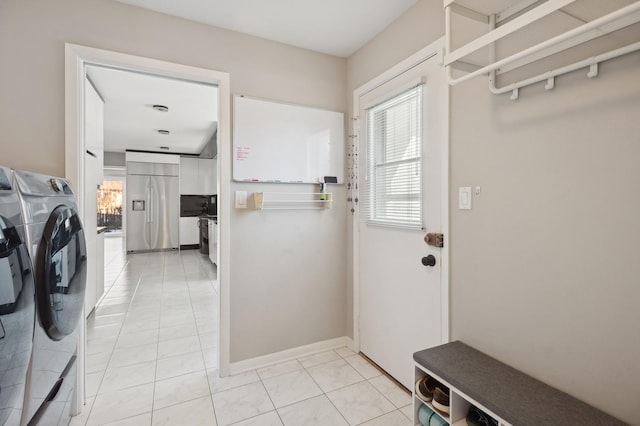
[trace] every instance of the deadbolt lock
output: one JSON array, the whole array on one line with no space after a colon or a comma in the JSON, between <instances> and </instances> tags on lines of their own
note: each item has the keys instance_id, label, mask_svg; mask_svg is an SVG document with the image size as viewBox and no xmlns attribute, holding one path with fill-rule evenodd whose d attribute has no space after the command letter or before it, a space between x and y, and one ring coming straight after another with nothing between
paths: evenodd
<instances>
[{"instance_id":1,"label":"deadbolt lock","mask_svg":"<svg viewBox=\"0 0 640 426\"><path fill-rule=\"evenodd\" d=\"M444 245L444 235L440 233L427 233L424 239L427 244L427 245L442 248Z\"/></svg>"}]
</instances>

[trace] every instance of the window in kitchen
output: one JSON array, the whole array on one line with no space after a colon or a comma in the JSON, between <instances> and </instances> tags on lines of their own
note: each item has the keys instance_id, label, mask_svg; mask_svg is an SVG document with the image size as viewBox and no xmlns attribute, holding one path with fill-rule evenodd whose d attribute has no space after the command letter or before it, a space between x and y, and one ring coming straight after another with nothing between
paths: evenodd
<instances>
[{"instance_id":1,"label":"window in kitchen","mask_svg":"<svg viewBox=\"0 0 640 426\"><path fill-rule=\"evenodd\" d=\"M122 219L123 197L123 181L104 181L97 191L97 227L107 227L106 232L122 232Z\"/></svg>"},{"instance_id":2,"label":"window in kitchen","mask_svg":"<svg viewBox=\"0 0 640 426\"><path fill-rule=\"evenodd\" d=\"M418 85L366 110L367 120L367 142L368 148L367 167L367 188L368 196L367 215L368 223L380 225L417 229L422 228L422 131L423 85Z\"/></svg>"}]
</instances>

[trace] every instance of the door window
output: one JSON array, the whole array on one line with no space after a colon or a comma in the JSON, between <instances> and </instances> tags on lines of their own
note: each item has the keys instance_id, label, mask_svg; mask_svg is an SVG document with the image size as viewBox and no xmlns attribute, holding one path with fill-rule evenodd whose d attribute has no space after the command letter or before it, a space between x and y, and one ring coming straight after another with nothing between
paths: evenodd
<instances>
[{"instance_id":1,"label":"door window","mask_svg":"<svg viewBox=\"0 0 640 426\"><path fill-rule=\"evenodd\" d=\"M422 89L423 85L419 85L379 104L367 109L367 143L368 147L367 168L367 185L368 198L367 213L368 223L409 228L422 228Z\"/></svg>"}]
</instances>

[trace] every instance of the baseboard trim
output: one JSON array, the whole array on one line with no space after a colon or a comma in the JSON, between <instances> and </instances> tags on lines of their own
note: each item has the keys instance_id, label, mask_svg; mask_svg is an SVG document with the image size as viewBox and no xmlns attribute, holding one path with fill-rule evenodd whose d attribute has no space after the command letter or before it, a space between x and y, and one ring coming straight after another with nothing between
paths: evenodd
<instances>
[{"instance_id":1,"label":"baseboard trim","mask_svg":"<svg viewBox=\"0 0 640 426\"><path fill-rule=\"evenodd\" d=\"M331 339L294 348L245 360L230 363L229 368L230 375L233 375L260 368L288 361L321 352L336 349L342 347L353 348L353 342L351 338L345 336L337 338Z\"/></svg>"}]
</instances>

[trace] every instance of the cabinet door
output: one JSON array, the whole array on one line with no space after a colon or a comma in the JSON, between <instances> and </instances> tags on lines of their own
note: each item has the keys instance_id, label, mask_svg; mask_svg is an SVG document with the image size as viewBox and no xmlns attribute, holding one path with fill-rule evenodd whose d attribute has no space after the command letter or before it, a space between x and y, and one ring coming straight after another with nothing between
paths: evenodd
<instances>
[{"instance_id":1,"label":"cabinet door","mask_svg":"<svg viewBox=\"0 0 640 426\"><path fill-rule=\"evenodd\" d=\"M216 169L217 159L199 159L198 176L199 194L204 195L208 195L217 193L216 188L216 177L217 173Z\"/></svg>"},{"instance_id":2,"label":"cabinet door","mask_svg":"<svg viewBox=\"0 0 640 426\"><path fill-rule=\"evenodd\" d=\"M101 233L97 235L96 246L96 266L97 264L96 273L97 273L96 280L96 301L100 299L104 292L104 242L105 234Z\"/></svg>"},{"instance_id":3,"label":"cabinet door","mask_svg":"<svg viewBox=\"0 0 640 426\"><path fill-rule=\"evenodd\" d=\"M199 238L198 217L181 217L179 223L179 241L180 245L190 245L199 244Z\"/></svg>"},{"instance_id":4,"label":"cabinet door","mask_svg":"<svg viewBox=\"0 0 640 426\"><path fill-rule=\"evenodd\" d=\"M211 262L216 263L215 254L215 228L214 230L215 223L213 220L209 220L208 223L208 229L209 251L209 258Z\"/></svg>"},{"instance_id":5,"label":"cabinet door","mask_svg":"<svg viewBox=\"0 0 640 426\"><path fill-rule=\"evenodd\" d=\"M83 225L86 230L85 237L85 243L87 254L87 269L85 299L85 314L89 315L95 306L98 299L96 279L99 273L104 274L104 270L98 270L97 253L97 196L96 191L97 185L103 183L98 181L99 177L97 171L102 169L103 165L99 164L98 159L88 154L85 154L85 211L83 221Z\"/></svg>"},{"instance_id":6,"label":"cabinet door","mask_svg":"<svg viewBox=\"0 0 640 426\"><path fill-rule=\"evenodd\" d=\"M194 158L180 157L180 194L198 195L198 159Z\"/></svg>"},{"instance_id":7,"label":"cabinet door","mask_svg":"<svg viewBox=\"0 0 640 426\"><path fill-rule=\"evenodd\" d=\"M218 234L219 230L217 221L215 221L210 228L213 230L212 235L209 240L209 248L210 258L213 263L217 265L218 249Z\"/></svg>"}]
</instances>

